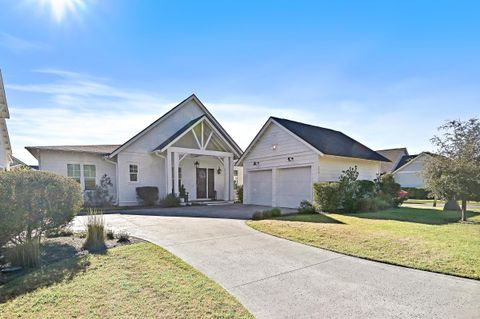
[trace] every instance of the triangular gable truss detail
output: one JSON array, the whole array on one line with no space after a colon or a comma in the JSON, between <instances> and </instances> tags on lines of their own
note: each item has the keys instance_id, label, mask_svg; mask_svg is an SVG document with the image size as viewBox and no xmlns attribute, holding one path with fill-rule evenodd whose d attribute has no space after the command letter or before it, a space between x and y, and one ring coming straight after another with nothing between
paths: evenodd
<instances>
[{"instance_id":1,"label":"triangular gable truss detail","mask_svg":"<svg viewBox=\"0 0 480 319\"><path fill-rule=\"evenodd\" d=\"M228 151L227 149L235 150L233 146L232 147L224 136L218 131L210 120L205 116L201 116L201 117L193 121L186 126L169 139L154 150L154 152L162 153L170 147L183 146L178 144L189 138L193 139L194 148L200 150Z\"/></svg>"}]
</instances>

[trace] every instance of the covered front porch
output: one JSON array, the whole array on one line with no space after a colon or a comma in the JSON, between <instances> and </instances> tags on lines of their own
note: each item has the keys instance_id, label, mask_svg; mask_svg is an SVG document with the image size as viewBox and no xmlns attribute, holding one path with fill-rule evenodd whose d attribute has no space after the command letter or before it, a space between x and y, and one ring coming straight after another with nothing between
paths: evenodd
<instances>
[{"instance_id":1,"label":"covered front porch","mask_svg":"<svg viewBox=\"0 0 480 319\"><path fill-rule=\"evenodd\" d=\"M179 196L182 185L188 193L188 200L219 200L234 201L233 176L233 153L188 149L176 147L167 148L166 162L167 190L175 195Z\"/></svg>"},{"instance_id":2,"label":"covered front porch","mask_svg":"<svg viewBox=\"0 0 480 319\"><path fill-rule=\"evenodd\" d=\"M153 151L158 156L164 158L167 194L172 193L179 197L183 195L182 188L188 193L188 201L196 201L217 200L234 201L234 159L239 157L237 147L232 145L220 130L206 116L202 116L189 123L168 140Z\"/></svg>"}]
</instances>

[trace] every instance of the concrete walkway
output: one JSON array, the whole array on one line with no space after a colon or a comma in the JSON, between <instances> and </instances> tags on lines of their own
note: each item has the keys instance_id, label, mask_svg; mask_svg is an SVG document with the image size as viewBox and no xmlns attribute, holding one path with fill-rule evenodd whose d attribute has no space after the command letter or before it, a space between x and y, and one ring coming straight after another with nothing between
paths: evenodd
<instances>
[{"instance_id":1,"label":"concrete walkway","mask_svg":"<svg viewBox=\"0 0 480 319\"><path fill-rule=\"evenodd\" d=\"M383 264L346 256L281 239L258 232L246 226L244 221L234 219L128 215L111 214L105 216L107 225L118 230L123 229L136 236L157 244L176 255L223 286L243 304L256 318L480 318L478 299L480 292L480 282ZM84 222L84 217L76 217L75 227L80 227Z\"/></svg>"}]
</instances>

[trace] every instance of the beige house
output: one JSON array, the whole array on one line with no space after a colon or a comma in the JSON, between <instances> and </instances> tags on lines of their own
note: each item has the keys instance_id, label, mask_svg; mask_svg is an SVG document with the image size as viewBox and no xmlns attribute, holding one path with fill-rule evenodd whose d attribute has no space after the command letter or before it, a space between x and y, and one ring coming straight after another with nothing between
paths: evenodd
<instances>
[{"instance_id":1,"label":"beige house","mask_svg":"<svg viewBox=\"0 0 480 319\"><path fill-rule=\"evenodd\" d=\"M5 170L9 170L12 159L12 150L8 132L6 120L10 118L4 87L1 71L0 72L0 171Z\"/></svg>"}]
</instances>

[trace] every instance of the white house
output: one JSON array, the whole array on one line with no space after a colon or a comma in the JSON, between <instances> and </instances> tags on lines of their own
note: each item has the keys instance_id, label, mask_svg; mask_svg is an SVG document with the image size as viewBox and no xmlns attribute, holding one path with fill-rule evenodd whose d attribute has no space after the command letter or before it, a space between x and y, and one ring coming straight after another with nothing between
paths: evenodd
<instances>
[{"instance_id":1,"label":"white house","mask_svg":"<svg viewBox=\"0 0 480 319\"><path fill-rule=\"evenodd\" d=\"M409 187L424 188L425 186L423 175L424 165L425 161L432 153L424 152L414 155L409 155L409 154L406 148L395 148L393 149L378 150L377 152L391 161L391 163L382 164L382 173L389 173L393 174L395 181L403 187Z\"/></svg>"},{"instance_id":2,"label":"white house","mask_svg":"<svg viewBox=\"0 0 480 319\"><path fill-rule=\"evenodd\" d=\"M270 117L239 160L239 165L243 165L244 175L244 203L293 208L298 207L302 200L312 201L312 183L325 181L338 181L343 170L356 166L359 173L359 179L374 180L381 170L381 164L390 161L379 154L342 133L337 131L279 118Z\"/></svg>"},{"instance_id":3,"label":"white house","mask_svg":"<svg viewBox=\"0 0 480 319\"><path fill-rule=\"evenodd\" d=\"M0 72L0 171L5 170L9 170L12 159L12 150L11 146L8 132L7 128L6 119L9 119L9 112L3 82L1 71Z\"/></svg>"},{"instance_id":4,"label":"white house","mask_svg":"<svg viewBox=\"0 0 480 319\"><path fill-rule=\"evenodd\" d=\"M423 176L424 165L427 158L433 155L428 152L423 152L416 155L407 155L403 156L397 166L393 169L392 173L396 182L400 184L403 187L407 187L424 188L425 184Z\"/></svg>"},{"instance_id":5,"label":"white house","mask_svg":"<svg viewBox=\"0 0 480 319\"><path fill-rule=\"evenodd\" d=\"M122 145L45 146L33 146L25 148L39 161L39 169L54 172L58 174L75 178L87 192L95 188L99 183L102 176L106 174L111 178L113 185L111 192L119 205L136 205L138 201L135 188L142 186L158 186L160 198L172 192L178 194L181 185L183 184L191 200L201 200L216 199L230 201L234 199L233 181L234 177L234 161L240 157L242 152L240 148L195 95L191 95L164 115Z\"/></svg>"}]
</instances>

